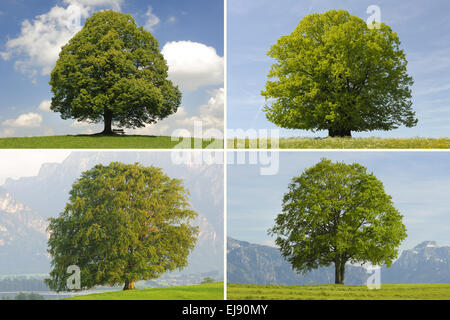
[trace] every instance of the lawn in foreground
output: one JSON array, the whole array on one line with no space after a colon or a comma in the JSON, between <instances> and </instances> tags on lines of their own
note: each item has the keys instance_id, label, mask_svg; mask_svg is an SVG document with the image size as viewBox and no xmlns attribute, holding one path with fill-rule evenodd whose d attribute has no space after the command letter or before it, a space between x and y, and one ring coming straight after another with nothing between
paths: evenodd
<instances>
[{"instance_id":1,"label":"lawn in foreground","mask_svg":"<svg viewBox=\"0 0 450 320\"><path fill-rule=\"evenodd\" d=\"M75 136L55 136L33 137L7 138L0 138L0 149L51 149L55 148L76 149L161 149L184 148L202 148L223 149L223 141L219 140L206 140L190 138L183 138L164 136L153 136L121 135L108 136L98 135L77 135Z\"/></svg>"},{"instance_id":2,"label":"lawn in foreground","mask_svg":"<svg viewBox=\"0 0 450 320\"><path fill-rule=\"evenodd\" d=\"M270 139L263 140L259 139L228 139L227 144L228 148L237 149L248 148L252 149L256 148L265 149L276 148L285 149L450 149L450 138L373 138L329 138L280 138L277 146L273 145Z\"/></svg>"},{"instance_id":3,"label":"lawn in foreground","mask_svg":"<svg viewBox=\"0 0 450 320\"><path fill-rule=\"evenodd\" d=\"M230 300L450 300L450 284L389 284L381 285L381 289L377 290L369 290L367 286L327 285L312 285L294 286L272 285L227 284L227 299Z\"/></svg>"},{"instance_id":4,"label":"lawn in foreground","mask_svg":"<svg viewBox=\"0 0 450 320\"><path fill-rule=\"evenodd\" d=\"M63 300L224 300L224 286L223 282L218 282L216 283L203 284L197 285L183 286L165 287L145 289L140 289L124 291L122 290L111 292L96 294L82 295L65 299Z\"/></svg>"}]
</instances>

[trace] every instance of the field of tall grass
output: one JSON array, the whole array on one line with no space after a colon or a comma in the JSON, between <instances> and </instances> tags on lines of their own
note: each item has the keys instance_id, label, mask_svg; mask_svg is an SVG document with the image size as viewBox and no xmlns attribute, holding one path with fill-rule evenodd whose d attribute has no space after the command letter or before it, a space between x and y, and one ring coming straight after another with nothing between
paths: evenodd
<instances>
[{"instance_id":1,"label":"field of tall grass","mask_svg":"<svg viewBox=\"0 0 450 320\"><path fill-rule=\"evenodd\" d=\"M264 285L227 284L227 299L230 300L450 300L450 284L389 284L381 285L381 289L368 289L367 286L341 285L304 285L300 286Z\"/></svg>"},{"instance_id":2,"label":"field of tall grass","mask_svg":"<svg viewBox=\"0 0 450 320\"><path fill-rule=\"evenodd\" d=\"M54 136L32 137L0 138L0 149L52 149L56 148L61 149L169 149L173 148L188 149L192 148L199 149L204 148L223 149L223 141L217 140L213 141L190 138L181 139L181 138L174 138L167 136L152 136L122 135L112 136L90 135L77 135L75 136Z\"/></svg>"}]
</instances>

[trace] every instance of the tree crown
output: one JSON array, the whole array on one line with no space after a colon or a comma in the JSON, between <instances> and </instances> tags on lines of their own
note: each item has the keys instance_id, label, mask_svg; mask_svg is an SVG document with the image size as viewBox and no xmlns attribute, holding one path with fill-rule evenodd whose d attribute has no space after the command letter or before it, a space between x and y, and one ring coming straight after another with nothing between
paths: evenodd
<instances>
[{"instance_id":1,"label":"tree crown","mask_svg":"<svg viewBox=\"0 0 450 320\"><path fill-rule=\"evenodd\" d=\"M277 235L276 243L280 248L282 254L292 265L296 270L306 272L321 266L328 266L332 263L338 262L345 265L346 261L364 263L369 262L376 265L386 263L389 267L398 254L397 248L406 237L406 231L402 221L402 216L393 205L391 197L385 193L382 182L371 173L367 173L366 168L357 163L347 164L340 162L335 163L323 158L318 164L306 170L299 176L293 178L283 199L282 212L276 218L274 227L269 230L269 234Z\"/></svg>"},{"instance_id":2,"label":"tree crown","mask_svg":"<svg viewBox=\"0 0 450 320\"><path fill-rule=\"evenodd\" d=\"M267 55L277 60L269 72L266 87L262 94L270 102L265 109L267 118L280 127L293 129L326 130L338 132L384 130L390 130L402 125L409 127L416 125L417 121L411 107L411 91L409 87L413 84L413 80L407 73L407 61L398 37L387 24L381 23L379 28L369 28L361 18L354 16L343 10L334 10L321 14L311 14L302 19L291 35L283 36L271 48Z\"/></svg>"},{"instance_id":3,"label":"tree crown","mask_svg":"<svg viewBox=\"0 0 450 320\"><path fill-rule=\"evenodd\" d=\"M65 290L68 277L67 270L68 266L75 265L79 267L81 272L81 288L90 288L96 285L113 285L147 279L155 278L166 272L185 267L188 263L187 256L195 246L198 229L190 224L198 214L191 210L187 200L188 191L184 189L180 180L170 178L157 167L144 167L138 164L131 165L112 162L109 166L97 165L92 169L82 173L81 177L73 184L69 199L64 211L56 218L51 218L48 229L51 233L48 243L53 269L47 282L51 288L60 291Z\"/></svg>"},{"instance_id":4,"label":"tree crown","mask_svg":"<svg viewBox=\"0 0 450 320\"><path fill-rule=\"evenodd\" d=\"M51 74L50 84L54 95L50 109L56 112L60 112L63 119L73 118L82 121L88 120L92 122L111 121L123 127L134 128L155 122L168 116L176 111L181 101L181 92L167 78L168 68L163 56L159 51L157 40L148 32L141 27L137 27L135 22L131 15L119 13L110 10L97 12L87 20L83 28L62 49L55 67Z\"/></svg>"}]
</instances>

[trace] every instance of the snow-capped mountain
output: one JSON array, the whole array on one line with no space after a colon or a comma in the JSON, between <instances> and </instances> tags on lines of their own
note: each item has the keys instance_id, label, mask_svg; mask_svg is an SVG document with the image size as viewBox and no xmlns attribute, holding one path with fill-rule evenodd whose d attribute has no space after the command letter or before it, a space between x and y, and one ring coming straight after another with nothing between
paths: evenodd
<instances>
[{"instance_id":1,"label":"snow-capped mountain","mask_svg":"<svg viewBox=\"0 0 450 320\"><path fill-rule=\"evenodd\" d=\"M277 248L255 244L228 238L227 243L227 281L231 283L264 284L296 285L303 284L323 284L334 283L334 266L326 267L321 267L304 275L298 274L292 269L290 264L283 258ZM409 250L404 250L400 256L389 269L384 266L381 270L381 283L388 284L431 283L450 283L450 247L439 247L435 241L426 241ZM346 284L359 285L365 284L369 276L365 268L347 264L346 269Z\"/></svg>"},{"instance_id":2,"label":"snow-capped mountain","mask_svg":"<svg viewBox=\"0 0 450 320\"><path fill-rule=\"evenodd\" d=\"M47 219L56 216L63 211L68 198L68 194L73 184L83 171L87 170L100 163L106 165L114 161L126 163L140 163L147 166L151 165L162 168L165 173L171 177L183 180L185 188L190 191L190 202L193 208L199 215L194 223L200 227L200 233L197 245L190 257L190 264L183 272L196 273L216 270L223 275L223 165L201 165L191 166L187 164L173 164L170 152L87 152L74 152L61 163L47 163L42 165L37 176L6 180L0 191L0 274L33 273L49 272L49 260L46 250L47 235L45 230L48 224ZM25 256L21 259L21 252L25 252L45 258L44 269L39 259L39 269L35 263L29 263Z\"/></svg>"}]
</instances>

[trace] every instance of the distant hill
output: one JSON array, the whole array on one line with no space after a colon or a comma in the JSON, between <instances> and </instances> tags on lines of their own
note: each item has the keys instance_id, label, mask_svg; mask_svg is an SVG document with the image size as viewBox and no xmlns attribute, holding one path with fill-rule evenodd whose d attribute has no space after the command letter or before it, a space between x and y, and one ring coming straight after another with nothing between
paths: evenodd
<instances>
[{"instance_id":1,"label":"distant hill","mask_svg":"<svg viewBox=\"0 0 450 320\"><path fill-rule=\"evenodd\" d=\"M277 248L240 241L229 237L227 243L227 281L230 283L296 285L329 284L334 283L334 266L319 268L304 275L298 274L292 269L290 264L283 258ZM381 271L381 282L386 284L413 283L450 283L450 247L438 247L435 242L426 241L412 249L403 251L399 259L393 263L391 268L383 267ZM358 285L365 284L369 275L363 267L347 265L345 283L349 285Z\"/></svg>"},{"instance_id":2,"label":"distant hill","mask_svg":"<svg viewBox=\"0 0 450 320\"><path fill-rule=\"evenodd\" d=\"M185 286L178 286L146 289L130 290L125 291L121 290L111 292L96 294L78 295L74 297L66 299L64 300L223 300L224 296L224 282L217 282L213 283Z\"/></svg>"},{"instance_id":3,"label":"distant hill","mask_svg":"<svg viewBox=\"0 0 450 320\"><path fill-rule=\"evenodd\" d=\"M383 267L382 271L381 271L383 283L402 283L406 284L413 283L450 283L450 247L439 247L435 241L424 241L412 249L403 251L398 260L389 268Z\"/></svg>"},{"instance_id":4,"label":"distant hill","mask_svg":"<svg viewBox=\"0 0 450 320\"><path fill-rule=\"evenodd\" d=\"M165 173L174 178L183 179L185 187L190 191L190 201L194 210L200 214L193 224L199 225L200 233L196 247L189 257L189 266L180 272L187 274L202 273L216 271L219 279L223 274L223 166L217 165L173 164L170 152L73 152L61 163L46 163L42 165L37 176L14 179L7 179L0 189L0 275L5 275L31 273L46 273L50 271L49 258L47 251L47 236L46 229L49 217L56 217L64 208L72 185L83 171L87 170L100 163L106 165L114 161L118 161L126 163L140 163L147 166L152 165L162 168Z\"/></svg>"}]
</instances>

